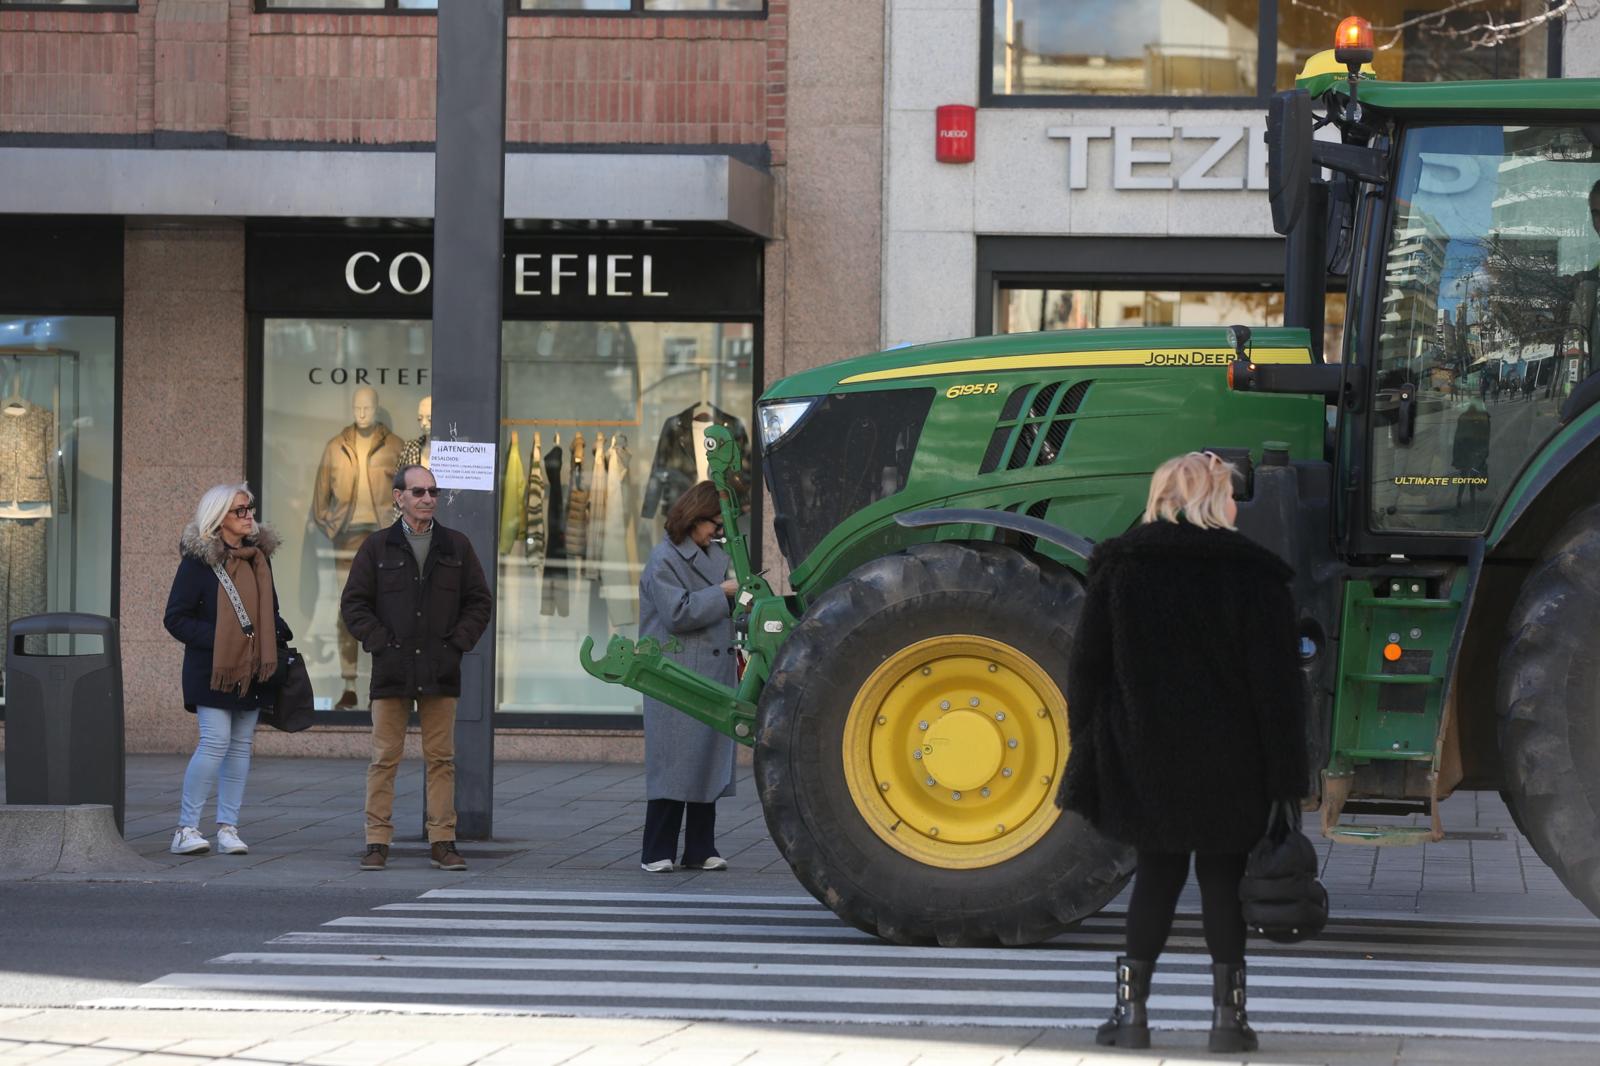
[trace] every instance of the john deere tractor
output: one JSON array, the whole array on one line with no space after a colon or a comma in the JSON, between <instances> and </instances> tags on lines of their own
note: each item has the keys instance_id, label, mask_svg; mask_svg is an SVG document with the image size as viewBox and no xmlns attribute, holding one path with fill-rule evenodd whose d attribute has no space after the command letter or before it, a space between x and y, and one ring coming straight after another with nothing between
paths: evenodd
<instances>
[{"instance_id":1,"label":"john deere tractor","mask_svg":"<svg viewBox=\"0 0 1600 1066\"><path fill-rule=\"evenodd\" d=\"M1066 672L1093 544L1137 522L1153 467L1177 453L1210 448L1235 463L1240 528L1294 565L1314 779L1306 783L1328 835L1343 844L1396 845L1440 838L1438 804L1457 789L1499 789L1541 856L1579 899L1600 914L1600 378L1593 357L1600 233L1600 80L1395 84L1365 76L1371 37L1357 26L1270 105L1269 194L1276 229L1287 236L1286 327L1107 329L976 338L882 352L799 373L775 384L759 402L760 459L793 592L780 596L750 564L735 479L744 459L723 430L707 441L740 590L733 612L748 666L736 690L687 671L656 641L613 638L602 657L582 651L589 672L663 700L754 748L756 779L771 835L805 887L846 921L895 942L1021 944L1049 938L1105 905L1130 876L1131 854L1052 802L1067 753ZM1347 291L1348 318L1339 350L1323 352L1323 302L1330 285Z\"/></svg>"}]
</instances>

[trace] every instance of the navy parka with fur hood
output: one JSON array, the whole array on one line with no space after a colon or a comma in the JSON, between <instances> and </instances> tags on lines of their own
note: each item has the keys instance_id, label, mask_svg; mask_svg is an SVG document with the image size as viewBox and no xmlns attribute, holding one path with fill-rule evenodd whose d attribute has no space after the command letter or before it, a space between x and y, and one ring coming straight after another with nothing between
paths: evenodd
<instances>
[{"instance_id":1,"label":"navy parka with fur hood","mask_svg":"<svg viewBox=\"0 0 1600 1066\"><path fill-rule=\"evenodd\" d=\"M1234 531L1157 520L1100 544L1091 557L1087 593L1069 666L1068 711L1071 748L1057 803L1084 816L1106 836L1149 852L1245 853L1261 838L1272 799L1304 796L1308 783L1305 713L1298 656L1297 615L1288 583L1293 571L1276 554Z\"/></svg>"},{"instance_id":2,"label":"navy parka with fur hood","mask_svg":"<svg viewBox=\"0 0 1600 1066\"><path fill-rule=\"evenodd\" d=\"M182 680L184 707L192 713L200 705L233 711L255 710L261 707L261 685L252 685L244 697L211 689L212 655L219 604L231 615L234 611L211 567L223 561L226 549L221 537L202 538L193 522L186 527L180 542L181 559L172 586L164 618L165 629L184 645ZM260 525L257 534L245 542L257 546L269 561L280 541L268 526ZM281 646L294 638L280 612L276 618L277 641ZM264 628L258 620L252 619L259 634Z\"/></svg>"}]
</instances>

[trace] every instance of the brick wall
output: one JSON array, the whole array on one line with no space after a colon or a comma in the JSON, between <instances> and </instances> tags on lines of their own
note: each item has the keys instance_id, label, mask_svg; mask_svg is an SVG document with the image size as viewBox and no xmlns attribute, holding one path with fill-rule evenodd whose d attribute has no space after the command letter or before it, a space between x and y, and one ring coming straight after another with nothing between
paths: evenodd
<instances>
[{"instance_id":1,"label":"brick wall","mask_svg":"<svg viewBox=\"0 0 1600 1066\"><path fill-rule=\"evenodd\" d=\"M252 141L383 144L431 142L434 135L436 19L430 15L256 14L252 0L142 0L137 13L0 12L0 132L28 133L223 134ZM539 144L770 144L776 163L784 158L788 0L770 0L768 18L671 18L511 17L508 29L507 137L513 142Z\"/></svg>"},{"instance_id":2,"label":"brick wall","mask_svg":"<svg viewBox=\"0 0 1600 1066\"><path fill-rule=\"evenodd\" d=\"M149 35L148 19L134 13L17 12L0 12L0 130L26 133L43 132L121 134L137 132L141 126L138 108L141 57L149 51L142 46Z\"/></svg>"}]
</instances>

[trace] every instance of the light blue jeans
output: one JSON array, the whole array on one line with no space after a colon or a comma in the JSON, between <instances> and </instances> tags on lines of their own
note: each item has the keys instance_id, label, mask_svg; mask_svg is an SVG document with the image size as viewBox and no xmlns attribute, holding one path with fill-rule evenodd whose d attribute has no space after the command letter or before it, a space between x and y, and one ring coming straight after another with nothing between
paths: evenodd
<instances>
[{"instance_id":1,"label":"light blue jeans","mask_svg":"<svg viewBox=\"0 0 1600 1066\"><path fill-rule=\"evenodd\" d=\"M232 711L199 705L196 711L199 729L199 740L184 777L178 825L198 828L202 808L215 787L217 794L216 822L220 825L237 825L250 762L254 730L259 711Z\"/></svg>"}]
</instances>

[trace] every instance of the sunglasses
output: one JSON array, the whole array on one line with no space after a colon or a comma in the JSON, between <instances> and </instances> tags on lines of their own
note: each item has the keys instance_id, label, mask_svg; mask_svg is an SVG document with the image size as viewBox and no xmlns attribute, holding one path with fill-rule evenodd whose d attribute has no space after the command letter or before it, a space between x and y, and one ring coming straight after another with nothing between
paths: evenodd
<instances>
[{"instance_id":1,"label":"sunglasses","mask_svg":"<svg viewBox=\"0 0 1600 1066\"><path fill-rule=\"evenodd\" d=\"M436 498L440 495L441 489L436 487L411 487L406 490L415 498L419 499L425 496Z\"/></svg>"},{"instance_id":2,"label":"sunglasses","mask_svg":"<svg viewBox=\"0 0 1600 1066\"><path fill-rule=\"evenodd\" d=\"M708 522L719 528L723 528L723 520L718 516L703 516L697 521Z\"/></svg>"},{"instance_id":3,"label":"sunglasses","mask_svg":"<svg viewBox=\"0 0 1600 1066\"><path fill-rule=\"evenodd\" d=\"M244 519L254 516L257 512L256 506L241 506L230 509L229 514L238 519Z\"/></svg>"}]
</instances>

